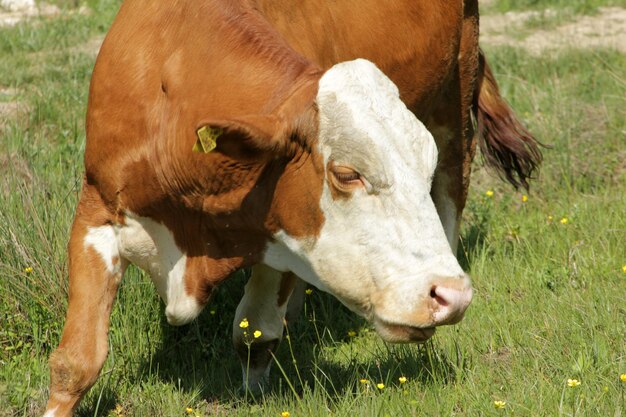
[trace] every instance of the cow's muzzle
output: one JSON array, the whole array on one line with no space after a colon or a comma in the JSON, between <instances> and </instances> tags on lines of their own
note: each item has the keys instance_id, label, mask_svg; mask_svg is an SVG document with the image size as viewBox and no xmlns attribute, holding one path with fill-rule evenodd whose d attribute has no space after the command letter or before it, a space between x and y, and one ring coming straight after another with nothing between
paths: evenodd
<instances>
[{"instance_id":1,"label":"cow's muzzle","mask_svg":"<svg viewBox=\"0 0 626 417\"><path fill-rule=\"evenodd\" d=\"M424 342L434 335L436 329L432 327L423 328L390 323L380 319L376 318L374 324L377 332L383 340L392 343L419 343Z\"/></svg>"},{"instance_id":2,"label":"cow's muzzle","mask_svg":"<svg viewBox=\"0 0 626 417\"><path fill-rule=\"evenodd\" d=\"M396 343L423 342L430 338L435 332L435 326L449 325L460 322L472 300L473 293L470 278L463 274L462 276L452 277L434 277L428 280L429 284L417 298L414 305L400 305L396 302L381 303L374 308L373 321L377 331L384 340ZM385 306L394 306L390 309L385 309Z\"/></svg>"}]
</instances>

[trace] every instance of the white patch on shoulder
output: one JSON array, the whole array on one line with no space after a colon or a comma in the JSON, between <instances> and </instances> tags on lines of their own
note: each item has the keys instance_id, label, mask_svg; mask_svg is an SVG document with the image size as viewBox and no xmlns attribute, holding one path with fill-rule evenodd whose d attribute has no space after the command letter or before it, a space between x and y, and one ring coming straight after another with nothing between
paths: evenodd
<instances>
[{"instance_id":1,"label":"white patch on shoulder","mask_svg":"<svg viewBox=\"0 0 626 417\"><path fill-rule=\"evenodd\" d=\"M123 257L149 273L161 297L167 306L165 311L168 322L173 325L183 325L193 320L201 312L202 308L194 297L187 294L185 286L186 256L178 247L170 230L149 218L137 216L127 212L125 218L125 225L117 226L120 253Z\"/></svg>"},{"instance_id":2,"label":"white patch on shoulder","mask_svg":"<svg viewBox=\"0 0 626 417\"><path fill-rule=\"evenodd\" d=\"M56 413L56 411L58 408L58 406L53 409L46 411L46 413L42 416L45 417L55 417Z\"/></svg>"},{"instance_id":3,"label":"white patch on shoulder","mask_svg":"<svg viewBox=\"0 0 626 417\"><path fill-rule=\"evenodd\" d=\"M120 272L120 264L118 248L115 233L113 226L102 226L98 227L87 227L87 233L84 239L84 244L85 248L91 246L101 257L105 265L108 272L112 274L116 274ZM114 258L118 258L116 263L114 264Z\"/></svg>"}]
</instances>

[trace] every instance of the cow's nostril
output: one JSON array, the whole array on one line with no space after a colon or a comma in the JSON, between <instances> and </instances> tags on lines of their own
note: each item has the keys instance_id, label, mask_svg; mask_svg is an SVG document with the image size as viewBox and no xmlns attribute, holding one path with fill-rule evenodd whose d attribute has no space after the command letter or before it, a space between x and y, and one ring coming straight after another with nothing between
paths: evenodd
<instances>
[{"instance_id":1,"label":"cow's nostril","mask_svg":"<svg viewBox=\"0 0 626 417\"><path fill-rule=\"evenodd\" d=\"M436 301L438 305L443 306L443 307L448 306L449 302L438 294L437 291L437 287L433 285L430 292L430 296Z\"/></svg>"}]
</instances>

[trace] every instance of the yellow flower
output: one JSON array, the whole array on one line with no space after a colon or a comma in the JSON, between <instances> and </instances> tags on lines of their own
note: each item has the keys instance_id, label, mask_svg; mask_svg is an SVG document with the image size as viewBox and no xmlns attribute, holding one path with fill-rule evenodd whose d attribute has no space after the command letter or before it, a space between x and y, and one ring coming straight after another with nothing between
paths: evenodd
<instances>
[{"instance_id":1,"label":"yellow flower","mask_svg":"<svg viewBox=\"0 0 626 417\"><path fill-rule=\"evenodd\" d=\"M358 381L362 384L367 384L370 382L367 379L363 378L362 378Z\"/></svg>"},{"instance_id":2,"label":"yellow flower","mask_svg":"<svg viewBox=\"0 0 626 417\"><path fill-rule=\"evenodd\" d=\"M561 218L560 223L564 225L568 223L568 219L566 217L562 217L564 218Z\"/></svg>"},{"instance_id":3,"label":"yellow flower","mask_svg":"<svg viewBox=\"0 0 626 417\"><path fill-rule=\"evenodd\" d=\"M620 377L620 381L626 383L626 374L621 374Z\"/></svg>"},{"instance_id":4,"label":"yellow flower","mask_svg":"<svg viewBox=\"0 0 626 417\"><path fill-rule=\"evenodd\" d=\"M307 295L311 295L313 293L313 289L309 288L305 290L305 292Z\"/></svg>"},{"instance_id":5,"label":"yellow flower","mask_svg":"<svg viewBox=\"0 0 626 417\"><path fill-rule=\"evenodd\" d=\"M192 414L194 411L191 407L187 407L185 410L186 413L188 414Z\"/></svg>"},{"instance_id":6,"label":"yellow flower","mask_svg":"<svg viewBox=\"0 0 626 417\"><path fill-rule=\"evenodd\" d=\"M623 265L622 268L623 273L626 273L626 265Z\"/></svg>"},{"instance_id":7,"label":"yellow flower","mask_svg":"<svg viewBox=\"0 0 626 417\"><path fill-rule=\"evenodd\" d=\"M506 402L501 400L495 400L494 403L494 407L497 409L501 409L505 408L506 404Z\"/></svg>"},{"instance_id":8,"label":"yellow flower","mask_svg":"<svg viewBox=\"0 0 626 417\"><path fill-rule=\"evenodd\" d=\"M216 310L215 309L211 309L210 312L211 315L215 315L216 314Z\"/></svg>"},{"instance_id":9,"label":"yellow flower","mask_svg":"<svg viewBox=\"0 0 626 417\"><path fill-rule=\"evenodd\" d=\"M548 221L551 222L553 220L553 216L549 215L548 217Z\"/></svg>"},{"instance_id":10,"label":"yellow flower","mask_svg":"<svg viewBox=\"0 0 626 417\"><path fill-rule=\"evenodd\" d=\"M580 385L581 383L579 380L575 379L568 379L567 382L568 387L574 388Z\"/></svg>"},{"instance_id":11,"label":"yellow flower","mask_svg":"<svg viewBox=\"0 0 626 417\"><path fill-rule=\"evenodd\" d=\"M255 330L253 334L254 338L258 338L262 336L262 332L259 330Z\"/></svg>"},{"instance_id":12,"label":"yellow flower","mask_svg":"<svg viewBox=\"0 0 626 417\"><path fill-rule=\"evenodd\" d=\"M120 404L116 404L114 411L114 414L119 417L125 416L124 415L124 409L122 405Z\"/></svg>"},{"instance_id":13,"label":"yellow flower","mask_svg":"<svg viewBox=\"0 0 626 417\"><path fill-rule=\"evenodd\" d=\"M349 331L348 332L348 336L351 337L355 337L357 333L355 331L351 330Z\"/></svg>"},{"instance_id":14,"label":"yellow flower","mask_svg":"<svg viewBox=\"0 0 626 417\"><path fill-rule=\"evenodd\" d=\"M528 200L528 196L524 194L523 196L522 194L521 201L523 202L527 202Z\"/></svg>"},{"instance_id":15,"label":"yellow flower","mask_svg":"<svg viewBox=\"0 0 626 417\"><path fill-rule=\"evenodd\" d=\"M378 383L376 386L379 390L383 390L385 387L384 383L380 382L382 383Z\"/></svg>"},{"instance_id":16,"label":"yellow flower","mask_svg":"<svg viewBox=\"0 0 626 417\"><path fill-rule=\"evenodd\" d=\"M493 197L494 193L495 192L491 190L487 190L485 194L488 197Z\"/></svg>"},{"instance_id":17,"label":"yellow flower","mask_svg":"<svg viewBox=\"0 0 626 417\"><path fill-rule=\"evenodd\" d=\"M403 376L399 377L399 381L402 385L403 384L407 382L407 378Z\"/></svg>"},{"instance_id":18,"label":"yellow flower","mask_svg":"<svg viewBox=\"0 0 626 417\"><path fill-rule=\"evenodd\" d=\"M26 267L25 269L24 267L24 272L28 274L33 272L33 268L31 267Z\"/></svg>"},{"instance_id":19,"label":"yellow flower","mask_svg":"<svg viewBox=\"0 0 626 417\"><path fill-rule=\"evenodd\" d=\"M290 417L290 412L286 411L282 411L284 412L281 412L281 417Z\"/></svg>"},{"instance_id":20,"label":"yellow flower","mask_svg":"<svg viewBox=\"0 0 626 417\"><path fill-rule=\"evenodd\" d=\"M246 317L239 323L239 327L245 329L249 327L249 323Z\"/></svg>"}]
</instances>

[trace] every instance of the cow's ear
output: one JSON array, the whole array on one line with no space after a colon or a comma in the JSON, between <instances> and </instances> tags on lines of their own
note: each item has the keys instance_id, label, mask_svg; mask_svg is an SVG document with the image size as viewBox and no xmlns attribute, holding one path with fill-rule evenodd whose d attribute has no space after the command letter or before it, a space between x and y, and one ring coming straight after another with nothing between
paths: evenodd
<instances>
[{"instance_id":1,"label":"cow's ear","mask_svg":"<svg viewBox=\"0 0 626 417\"><path fill-rule=\"evenodd\" d=\"M197 141L194 147L194 151L202 151L215 148L230 153L236 150L240 152L263 152L270 153L276 156L292 156L299 147L309 150L312 142L316 136L316 119L315 115L305 113L316 113L313 108L300 115L287 119L285 117L273 115L249 115L226 120L207 120L200 123L196 129Z\"/></svg>"},{"instance_id":2,"label":"cow's ear","mask_svg":"<svg viewBox=\"0 0 626 417\"><path fill-rule=\"evenodd\" d=\"M223 136L223 141L217 140L218 149L222 149L226 146L231 148L239 144L244 150L267 152L271 153L275 156L292 156L300 149L310 150L317 138L319 122L317 106L315 100L317 92L317 82L315 77L311 77L311 79L294 88L282 103L272 113L266 114L240 116L226 120L208 120L200 124L198 128L205 126L212 128L208 132L216 132Z\"/></svg>"}]
</instances>

